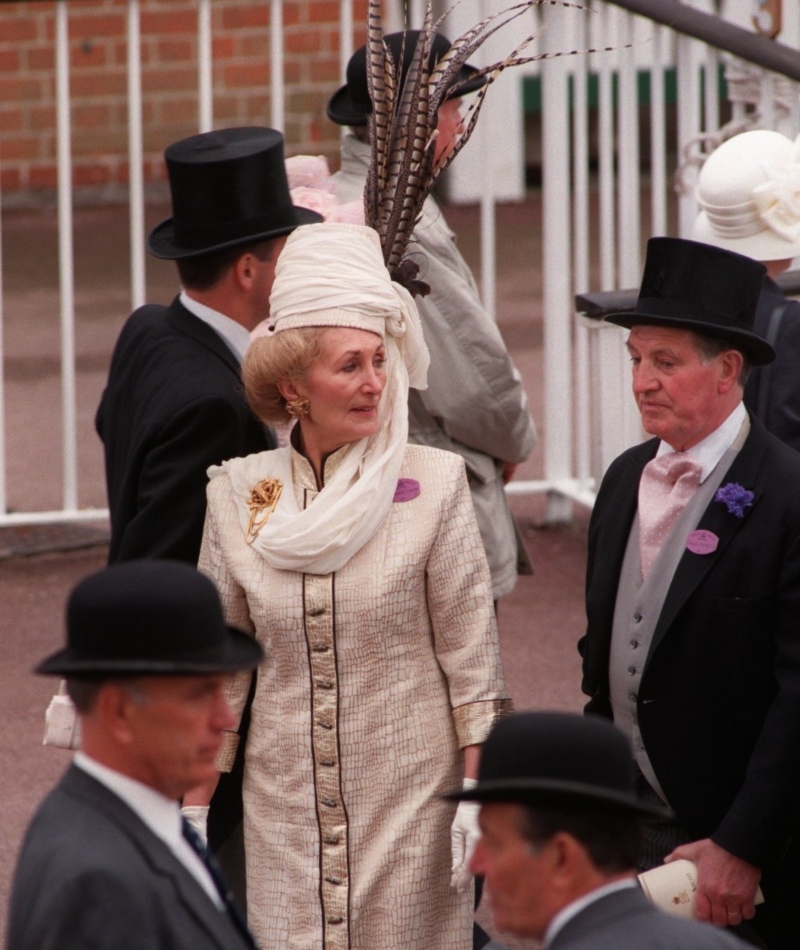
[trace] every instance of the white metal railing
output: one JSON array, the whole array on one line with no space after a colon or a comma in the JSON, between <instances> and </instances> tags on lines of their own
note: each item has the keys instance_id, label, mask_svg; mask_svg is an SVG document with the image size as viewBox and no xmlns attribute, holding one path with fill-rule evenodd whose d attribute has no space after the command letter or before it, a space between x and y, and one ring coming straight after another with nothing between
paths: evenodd
<instances>
[{"instance_id":1,"label":"white metal railing","mask_svg":"<svg viewBox=\"0 0 800 950\"><path fill-rule=\"evenodd\" d=\"M544 271L545 405L538 408L545 428L545 479L511 484L510 493L549 492L552 519L569 518L572 502L592 504L594 479L615 454L641 436L629 389L620 331L573 318L574 293L638 284L643 234L687 233L696 210L690 193L674 200L666 130L665 69L675 66L679 91L677 113L679 146L719 126L716 79L719 56L715 50L599 0L590 14L547 7L520 23L520 31L545 26L537 47L543 51L614 45L616 52L549 60L527 71L540 73L543 89ZM55 37L57 105L58 213L63 437L62 452L62 508L48 512L8 512L3 368L0 360L0 525L97 518L107 515L104 510L79 507L76 394L68 0L57 0ZM480 198L482 286L488 310L495 313L495 199L522 194L521 77L508 72L497 83L505 92L492 95L474 141L454 168L455 196ZM140 0L127 0L128 120L130 178L131 305L137 308L145 299L145 259ZM211 0L197 0L198 81L198 131L214 125ZM270 5L270 89L272 126L284 127L284 56L281 0L259 0ZM760 125L778 125L790 135L798 131L797 92L791 90L789 110L776 110L776 85L767 76L759 92ZM643 69L650 75L650 183L640 176L638 82ZM507 6L507 0L462 0L453 13L453 36L491 10ZM340 0L341 72L352 52L353 8L351 0ZM800 39L800 9L785 3L783 42L797 46ZM386 31L403 28L402 0L386 0ZM590 149L590 77L597 79L596 149ZM411 27L421 22L424 0L406 3ZM749 108L740 101L734 107L734 119L744 119ZM651 201L640 222L647 183ZM497 149L498 134L508 137L508 148ZM0 343L3 331L3 302L0 294ZM593 151L597 158L597 172L589 169Z\"/></svg>"}]
</instances>

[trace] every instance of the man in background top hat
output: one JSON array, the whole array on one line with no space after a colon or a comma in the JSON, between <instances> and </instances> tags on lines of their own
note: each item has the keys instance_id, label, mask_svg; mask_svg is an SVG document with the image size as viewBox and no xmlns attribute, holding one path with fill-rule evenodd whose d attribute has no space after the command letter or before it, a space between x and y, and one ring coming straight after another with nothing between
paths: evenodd
<instances>
[{"instance_id":1,"label":"man in background top hat","mask_svg":"<svg viewBox=\"0 0 800 950\"><path fill-rule=\"evenodd\" d=\"M213 777L223 734L235 722L222 692L227 677L236 671L253 669L262 659L261 649L251 637L225 625L219 599L212 582L186 564L158 560L114 565L87 578L72 591L67 608L67 647L40 663L36 672L66 677L70 694L81 716L83 746L64 776L39 808L26 833L15 875L8 921L7 950L236 950L255 950L255 945L208 854L180 816L179 802L187 790Z\"/></svg>"},{"instance_id":2,"label":"man in background top hat","mask_svg":"<svg viewBox=\"0 0 800 950\"><path fill-rule=\"evenodd\" d=\"M459 453L465 460L472 498L490 568L495 601L512 590L519 571L531 573L530 563L508 507L504 487L518 464L526 459L535 445L536 434L519 374L510 359L496 322L483 308L474 279L434 198L429 196L414 230L411 255L421 265L420 276L431 287L430 295L416 298L431 359L427 390L409 393L409 441ZM351 128L341 142L341 171L334 176L335 194L341 202L362 201L370 158L367 123L372 107L367 86L365 46L352 55L346 70L347 83L330 98L326 113L333 122ZM456 80L458 86L439 108L435 149L438 158L454 147L454 137L461 126L460 98L484 86L486 77L474 78L475 68L465 64ZM411 63L420 31L412 30L383 37L394 58L403 54L403 76ZM438 33L431 43L430 62L438 62L452 44Z\"/></svg>"},{"instance_id":3,"label":"man in background top hat","mask_svg":"<svg viewBox=\"0 0 800 950\"><path fill-rule=\"evenodd\" d=\"M800 209L796 197L800 189L800 138L794 141L775 131L751 130L737 135L723 143L707 158L698 178L696 196L701 209L695 222L693 239L760 260L768 270L757 308L752 329L772 343L776 352L775 362L767 367L758 367L751 373L744 391L744 403L764 424L768 430L796 449L800 449L800 302L785 297L775 280L790 267L793 258L800 256Z\"/></svg>"},{"instance_id":4,"label":"man in background top hat","mask_svg":"<svg viewBox=\"0 0 800 950\"><path fill-rule=\"evenodd\" d=\"M744 943L707 925L668 916L651 905L637 885L635 871L640 839L638 816L663 819L668 813L663 805L641 801L634 792L631 747L619 730L600 719L559 712L519 713L496 724L483 747L477 786L447 797L480 803L479 822L482 834L471 861L475 874L483 874L497 927L518 937L542 939L545 950L744 950Z\"/></svg>"},{"instance_id":5,"label":"man in background top hat","mask_svg":"<svg viewBox=\"0 0 800 950\"><path fill-rule=\"evenodd\" d=\"M749 365L766 365L775 357L772 347L751 330L766 268L756 261L706 244L658 237L650 240L636 311L607 318L631 330L626 344L631 358L633 391L646 432L656 437L621 454L602 480L590 524L587 578L587 632L581 643L587 712L611 718L632 741L642 794L671 806L676 820L663 827L648 827L643 866L652 868L669 854L690 859L699 866L697 914L771 949L796 948L800 939L797 896L800 892L797 823L800 807L800 557L800 456L773 436L745 408L741 399ZM760 882L766 902L755 912L754 898Z\"/></svg>"},{"instance_id":6,"label":"man in background top hat","mask_svg":"<svg viewBox=\"0 0 800 950\"><path fill-rule=\"evenodd\" d=\"M197 563L206 508L206 468L226 459L275 448L274 438L254 417L245 403L239 376L241 360L249 342L249 331L267 315L276 259L287 235L299 225L322 220L318 214L292 205L286 177L281 133L268 128L237 128L200 134L170 145L165 153L174 214L151 231L148 243L153 256L176 261L183 292L168 306L148 305L140 308L126 321L114 351L107 385L97 413L96 426L104 447L111 526L110 563L154 556Z\"/></svg>"}]
</instances>

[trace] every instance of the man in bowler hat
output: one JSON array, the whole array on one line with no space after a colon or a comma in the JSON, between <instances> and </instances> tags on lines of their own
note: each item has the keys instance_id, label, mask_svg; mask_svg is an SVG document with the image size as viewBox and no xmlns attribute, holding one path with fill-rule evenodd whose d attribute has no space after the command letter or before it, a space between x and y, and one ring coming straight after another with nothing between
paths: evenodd
<instances>
[{"instance_id":1,"label":"man in bowler hat","mask_svg":"<svg viewBox=\"0 0 800 950\"><path fill-rule=\"evenodd\" d=\"M174 214L151 231L148 243L153 256L176 261L183 292L168 306L148 305L140 308L127 320L114 350L107 384L96 416L96 428L103 442L111 524L110 563L154 556L197 563L206 509L206 468L226 459L275 448L274 435L264 429L245 404L239 373L251 329L267 315L276 259L287 235L299 225L322 220L317 213L292 205L286 177L281 133L268 128L236 128L200 134L170 145L165 153Z\"/></svg>"},{"instance_id":2,"label":"man in bowler hat","mask_svg":"<svg viewBox=\"0 0 800 950\"><path fill-rule=\"evenodd\" d=\"M471 860L474 873L483 875L497 927L519 937L539 939L550 950L745 950L741 941L708 925L668 916L651 905L637 884L635 870L640 838L638 818L643 815L662 820L668 813L665 806L640 800L634 792L634 771L630 745L619 730L600 719L559 712L529 712L514 715L496 724L483 747L477 787L452 794L449 798L479 802L481 837Z\"/></svg>"},{"instance_id":3,"label":"man in bowler hat","mask_svg":"<svg viewBox=\"0 0 800 950\"><path fill-rule=\"evenodd\" d=\"M489 564L495 601L512 590L519 572L531 573L531 566L511 514L503 488L518 464L526 459L536 443L536 432L522 384L494 319L484 310L472 275L434 197L426 199L421 218L414 228L414 257L422 263L421 277L431 286L430 294L416 299L432 361L426 391L412 390L409 396L409 441L459 453L465 460L474 507ZM361 47L351 57L346 70L347 82L330 98L326 113L333 122L350 128L341 143L341 170L334 177L336 196L343 202L362 201L370 160L367 121L372 109L367 83L366 47ZM461 123L461 97L482 88L487 79L465 63L438 111L436 149L437 158L452 150ZM392 56L403 61L403 76L410 66L420 31L411 30L387 35L384 40ZM437 63L452 46L446 36L434 34L430 49L430 62Z\"/></svg>"},{"instance_id":4,"label":"man in bowler hat","mask_svg":"<svg viewBox=\"0 0 800 950\"><path fill-rule=\"evenodd\" d=\"M800 456L769 433L745 408L741 400L749 367L770 364L774 349L751 329L766 270L763 264L730 251L690 241L651 238L636 310L606 318L628 329L633 391L645 430L654 438L623 453L610 467L601 484L590 523L587 586L587 632L581 643L586 711L612 719L632 741L642 794L672 807L674 821L647 829L643 868L660 864L669 855L693 860L698 868L697 916L775 950L797 947L800 935L797 912L800 866L797 827L800 787L800 549ZM760 883L766 902L756 910L753 902Z\"/></svg>"},{"instance_id":5,"label":"man in bowler hat","mask_svg":"<svg viewBox=\"0 0 800 950\"><path fill-rule=\"evenodd\" d=\"M40 806L25 836L15 875L8 924L7 950L105 950L255 950L255 945L216 868L180 813L179 802L187 790L212 777L224 733L235 723L222 691L227 677L236 671L253 669L262 659L261 648L247 635L225 625L219 599L212 582L186 564L155 560L115 565L88 577L73 590L67 608L67 646L38 665L37 672L67 677L68 690L81 716L82 746L61 781Z\"/></svg>"}]
</instances>

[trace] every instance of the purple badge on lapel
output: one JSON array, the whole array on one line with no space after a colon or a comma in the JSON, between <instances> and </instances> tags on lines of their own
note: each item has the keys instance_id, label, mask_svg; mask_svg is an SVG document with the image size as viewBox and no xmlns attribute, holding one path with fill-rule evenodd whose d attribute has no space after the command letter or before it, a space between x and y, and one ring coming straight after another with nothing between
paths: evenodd
<instances>
[{"instance_id":1,"label":"purple badge on lapel","mask_svg":"<svg viewBox=\"0 0 800 950\"><path fill-rule=\"evenodd\" d=\"M687 538L686 545L687 549L693 553L700 555L705 555L713 553L717 549L719 542L719 537L711 531L701 529L690 532Z\"/></svg>"},{"instance_id":2,"label":"purple badge on lapel","mask_svg":"<svg viewBox=\"0 0 800 950\"><path fill-rule=\"evenodd\" d=\"M421 490L419 480L408 478L399 478L393 500L395 502L404 502L409 501L419 496Z\"/></svg>"}]
</instances>

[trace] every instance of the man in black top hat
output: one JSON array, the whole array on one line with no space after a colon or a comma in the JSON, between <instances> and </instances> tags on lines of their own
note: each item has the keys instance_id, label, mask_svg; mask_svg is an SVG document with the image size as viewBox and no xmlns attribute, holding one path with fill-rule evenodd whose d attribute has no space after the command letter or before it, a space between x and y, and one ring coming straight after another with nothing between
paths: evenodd
<instances>
[{"instance_id":1,"label":"man in black top hat","mask_svg":"<svg viewBox=\"0 0 800 950\"><path fill-rule=\"evenodd\" d=\"M73 590L67 608L67 647L40 663L36 672L66 677L71 696L81 716L82 746L65 775L39 808L27 832L16 869L8 923L7 950L219 950L255 950L254 943L215 866L181 815L178 802L187 791L213 776L224 732L235 723L222 691L227 677L236 671L253 669L262 659L262 650L251 637L225 625L219 599L212 582L186 564L158 560L116 565L88 577Z\"/></svg>"},{"instance_id":2,"label":"man in black top hat","mask_svg":"<svg viewBox=\"0 0 800 950\"><path fill-rule=\"evenodd\" d=\"M104 446L111 525L110 563L141 558L168 558L197 563L206 508L206 468L228 458L275 448L274 435L263 428L246 406L238 374L251 329L267 316L276 259L287 235L299 225L322 220L316 212L292 206L286 177L281 133L267 128L236 128L197 135L170 145L165 152L174 215L156 227L149 236L149 249L154 256L175 261L183 290L169 307L150 305L138 309L125 324L113 354L108 383L97 412L96 427Z\"/></svg>"},{"instance_id":3,"label":"man in black top hat","mask_svg":"<svg viewBox=\"0 0 800 950\"><path fill-rule=\"evenodd\" d=\"M518 464L526 459L536 443L536 432L520 377L509 356L495 320L483 308L472 273L463 258L435 198L429 196L414 230L412 258L421 265L420 278L430 285L431 293L416 299L432 363L426 391L412 390L409 397L409 438L412 443L428 445L460 454L465 460L472 498L490 569L495 600L511 592L519 572L530 573L531 568L525 548L517 534L503 487ZM367 81L365 46L352 55L346 70L347 82L328 100L327 115L334 122L351 128L342 141L342 166L334 179L337 198L345 202L362 200L370 161L367 123L372 108ZM461 126L461 97L479 90L487 81L475 68L465 63L437 113L436 157L445 156L455 143L454 137ZM413 57L420 31L410 30L385 36L384 41L405 76ZM429 56L431 64L438 62L450 48L451 42L441 34L433 34Z\"/></svg>"},{"instance_id":4,"label":"man in black top hat","mask_svg":"<svg viewBox=\"0 0 800 950\"><path fill-rule=\"evenodd\" d=\"M708 925L665 915L650 904L636 883L635 869L640 840L638 816L662 819L669 814L663 806L638 799L634 791L634 773L630 745L618 729L600 719L555 712L531 712L514 715L494 726L483 747L477 787L447 796L451 799L479 801L481 837L471 861L476 874L483 874L497 927L518 936L540 940L550 950L745 950L741 941Z\"/></svg>"},{"instance_id":5,"label":"man in black top hat","mask_svg":"<svg viewBox=\"0 0 800 950\"><path fill-rule=\"evenodd\" d=\"M800 511L800 458L746 412L741 399L749 365L766 365L775 357L771 346L751 331L765 270L762 264L732 252L689 241L655 237L650 241L638 303L634 312L607 317L627 329L634 393L645 430L656 437L627 451L610 466L600 488L590 524L587 584L587 633L581 644L587 711L611 718L632 740L643 794L668 804L677 816L667 827L647 829L644 867L658 864L669 854L690 859L699 867L697 914L774 949L796 947L800 938L796 902L800 888L797 825L800 790ZM753 901L760 881L766 903L756 912Z\"/></svg>"}]
</instances>

